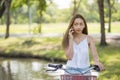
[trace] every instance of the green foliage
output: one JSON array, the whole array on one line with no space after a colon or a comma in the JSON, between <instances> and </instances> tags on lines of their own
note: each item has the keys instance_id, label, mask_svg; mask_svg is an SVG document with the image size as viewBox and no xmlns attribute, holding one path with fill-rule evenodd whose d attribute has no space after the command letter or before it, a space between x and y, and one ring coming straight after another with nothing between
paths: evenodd
<instances>
[{"instance_id":1,"label":"green foliage","mask_svg":"<svg viewBox=\"0 0 120 80\"><path fill-rule=\"evenodd\" d=\"M119 16L120 12L120 2L118 2L114 0L110 0L111 9L111 13L112 17L111 15L112 19L110 20L115 21L120 21L120 17L119 19L120 15ZM104 10L105 14L105 22L108 22L108 17L109 13L107 0L104 0L104 4L105 8Z\"/></svg>"},{"instance_id":2,"label":"green foliage","mask_svg":"<svg viewBox=\"0 0 120 80\"><path fill-rule=\"evenodd\" d=\"M43 13L43 20L44 22L48 22L48 23L52 21L52 22L56 22L56 15L58 11L57 6L54 4L52 3L48 5L50 6L46 8L46 12Z\"/></svg>"},{"instance_id":3,"label":"green foliage","mask_svg":"<svg viewBox=\"0 0 120 80\"><path fill-rule=\"evenodd\" d=\"M40 16L41 14L42 16L42 12L45 11L46 7L47 7L46 0L38 0L40 1L36 1L37 8Z\"/></svg>"},{"instance_id":4,"label":"green foliage","mask_svg":"<svg viewBox=\"0 0 120 80\"><path fill-rule=\"evenodd\" d=\"M49 23L53 22L51 23L62 22L68 22L71 17L72 17L71 14L72 13L70 9L58 9L56 5L54 4L56 3L51 3L50 2L49 7L46 8L46 12L43 13L43 20L42 18L43 21L42 22Z\"/></svg>"},{"instance_id":5,"label":"green foliage","mask_svg":"<svg viewBox=\"0 0 120 80\"><path fill-rule=\"evenodd\" d=\"M11 7L12 10L14 10L18 8L19 7L21 7L25 4L27 4L27 0L12 0Z\"/></svg>"},{"instance_id":6,"label":"green foliage","mask_svg":"<svg viewBox=\"0 0 120 80\"><path fill-rule=\"evenodd\" d=\"M11 23L16 24L21 23L19 24L28 23L28 8L30 8L32 23L49 23L64 22L68 22L72 16L73 8L73 0L72 1L69 8L63 9L58 9L57 5L51 0L12 0L11 9ZM96 0L92 0L94 1L92 3L88 3L88 0L82 0L80 3L79 9L78 12L84 16L88 23L89 22L99 22L98 5ZM115 2L111 10L112 10L112 17L111 15L112 19L110 20L115 21L120 21L120 3L116 1ZM105 14L105 22L108 22L108 5L106 0L104 0L105 10L104 8ZM4 15L0 21L1 24L5 24L5 21L6 19ZM114 0L110 0L111 2L112 4ZM40 17L41 16L43 17Z\"/></svg>"},{"instance_id":7,"label":"green foliage","mask_svg":"<svg viewBox=\"0 0 120 80\"><path fill-rule=\"evenodd\" d=\"M120 21L120 17L119 19L120 15L119 16L120 12L119 10L117 13L113 13L113 15L112 20L114 21L118 20L116 21Z\"/></svg>"}]
</instances>

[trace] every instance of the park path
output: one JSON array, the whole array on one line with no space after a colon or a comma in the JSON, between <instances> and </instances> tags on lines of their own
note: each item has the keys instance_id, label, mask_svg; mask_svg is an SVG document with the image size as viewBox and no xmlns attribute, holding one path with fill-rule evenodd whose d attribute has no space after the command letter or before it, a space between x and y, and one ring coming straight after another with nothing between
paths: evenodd
<instances>
[{"instance_id":1,"label":"park path","mask_svg":"<svg viewBox=\"0 0 120 80\"><path fill-rule=\"evenodd\" d=\"M22 34L10 34L10 37L14 37L23 38L38 37L41 38L49 37L47 38L51 37L53 38L56 37L61 37L64 35L60 33L51 33L41 34L43 33L39 34L32 34L28 33L24 33ZM116 43L117 41L117 44L120 44L120 33L108 33L107 32L106 37L107 42L112 42ZM90 34L94 39L99 40L100 40L101 34ZM4 37L6 35L4 34L0 34L0 37Z\"/></svg>"},{"instance_id":2,"label":"park path","mask_svg":"<svg viewBox=\"0 0 120 80\"><path fill-rule=\"evenodd\" d=\"M41 34L43 33L39 34L34 34L26 33L22 33L20 34L10 34L10 37L27 37L25 38L30 37L42 37L40 38L45 37L62 37L64 35L60 33L51 33ZM106 38L116 39L120 39L120 33L107 33L106 36ZM88 34L95 38L100 38L101 34ZM6 34L0 33L0 37L4 37L5 35Z\"/></svg>"}]
</instances>

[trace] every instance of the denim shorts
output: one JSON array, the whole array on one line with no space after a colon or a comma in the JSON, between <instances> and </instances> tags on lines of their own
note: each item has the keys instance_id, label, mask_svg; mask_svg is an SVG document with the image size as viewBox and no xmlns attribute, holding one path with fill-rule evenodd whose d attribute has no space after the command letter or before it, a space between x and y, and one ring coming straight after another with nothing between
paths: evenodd
<instances>
[{"instance_id":1,"label":"denim shorts","mask_svg":"<svg viewBox=\"0 0 120 80\"><path fill-rule=\"evenodd\" d=\"M78 74L87 75L91 75L89 68L90 67L82 68L78 68L70 67L66 67L65 72L67 74Z\"/></svg>"}]
</instances>

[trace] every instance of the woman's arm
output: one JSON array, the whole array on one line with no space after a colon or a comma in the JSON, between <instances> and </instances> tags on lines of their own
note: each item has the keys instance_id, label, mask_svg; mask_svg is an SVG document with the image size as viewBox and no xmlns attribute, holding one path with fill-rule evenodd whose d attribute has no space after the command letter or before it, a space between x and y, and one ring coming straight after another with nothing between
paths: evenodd
<instances>
[{"instance_id":1,"label":"woman's arm","mask_svg":"<svg viewBox=\"0 0 120 80\"><path fill-rule=\"evenodd\" d=\"M73 56L73 32L74 32L72 28L71 27L68 34L69 36L69 44L67 48L65 49L65 53L68 60L71 60Z\"/></svg>"},{"instance_id":2,"label":"woman's arm","mask_svg":"<svg viewBox=\"0 0 120 80\"><path fill-rule=\"evenodd\" d=\"M104 67L102 63L100 63L98 54L96 49L95 44L92 37L90 36L88 36L88 41L90 49L92 53L95 64L99 66L100 68L100 70L104 70Z\"/></svg>"},{"instance_id":3,"label":"woman's arm","mask_svg":"<svg viewBox=\"0 0 120 80\"><path fill-rule=\"evenodd\" d=\"M69 39L69 44L67 48L65 49L65 53L68 60L71 60L73 56L73 39Z\"/></svg>"}]
</instances>

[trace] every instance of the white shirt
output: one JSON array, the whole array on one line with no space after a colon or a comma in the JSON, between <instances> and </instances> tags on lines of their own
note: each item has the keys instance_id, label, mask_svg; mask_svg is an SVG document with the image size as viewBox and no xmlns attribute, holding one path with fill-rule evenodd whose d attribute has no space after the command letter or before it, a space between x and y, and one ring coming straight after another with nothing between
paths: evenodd
<instances>
[{"instance_id":1,"label":"white shirt","mask_svg":"<svg viewBox=\"0 0 120 80\"><path fill-rule=\"evenodd\" d=\"M83 68L91 66L90 65L89 57L88 44L87 37L83 40L78 44L77 45L74 41L73 44L73 56L71 60L68 60L66 66L70 67L79 68Z\"/></svg>"}]
</instances>

